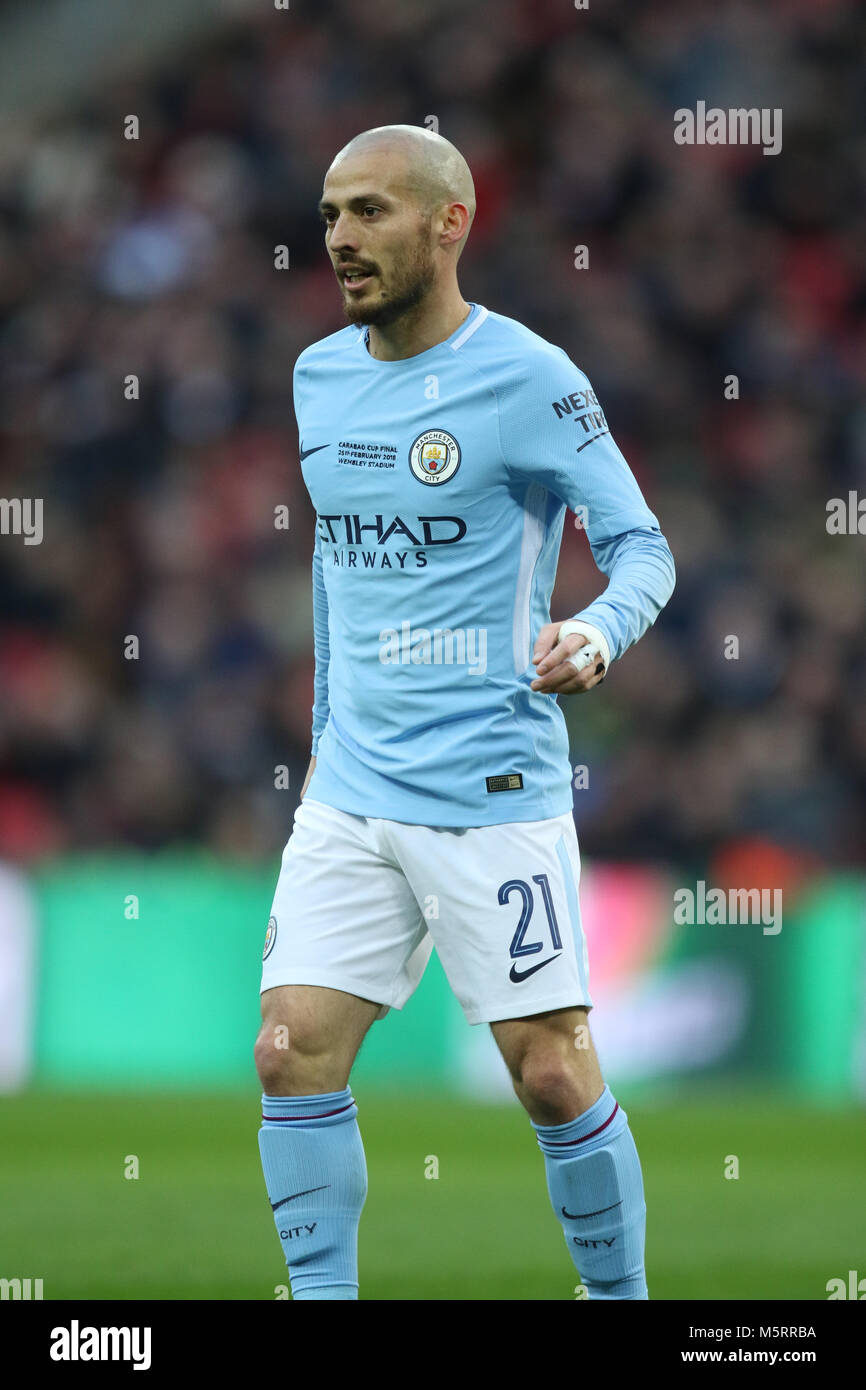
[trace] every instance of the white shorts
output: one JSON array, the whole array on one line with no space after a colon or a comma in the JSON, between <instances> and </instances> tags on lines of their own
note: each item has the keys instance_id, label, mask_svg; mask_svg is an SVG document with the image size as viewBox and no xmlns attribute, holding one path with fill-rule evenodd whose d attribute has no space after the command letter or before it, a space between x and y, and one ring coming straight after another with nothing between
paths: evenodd
<instances>
[{"instance_id":1,"label":"white shorts","mask_svg":"<svg viewBox=\"0 0 866 1390\"><path fill-rule=\"evenodd\" d=\"M565 1007L593 1007L588 988L588 959L577 899L580 863L576 831L571 813L544 820L464 829L431 828L346 813L307 797L295 811L293 831L284 851L265 941L261 991L288 984L319 985L341 990L381 1004L380 1018L392 1007L401 1009L417 987L434 946L469 1024L517 1018Z\"/></svg>"}]
</instances>

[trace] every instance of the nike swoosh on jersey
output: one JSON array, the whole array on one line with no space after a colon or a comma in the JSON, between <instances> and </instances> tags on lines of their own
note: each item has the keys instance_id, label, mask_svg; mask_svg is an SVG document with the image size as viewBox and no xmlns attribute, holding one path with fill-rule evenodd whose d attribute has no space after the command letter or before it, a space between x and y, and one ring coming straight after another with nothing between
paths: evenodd
<instances>
[{"instance_id":1,"label":"nike swoosh on jersey","mask_svg":"<svg viewBox=\"0 0 866 1390\"><path fill-rule=\"evenodd\" d=\"M314 447L304 450L302 442L299 451L299 457L301 462L305 460L310 455L328 446L328 444Z\"/></svg>"},{"instance_id":2,"label":"nike swoosh on jersey","mask_svg":"<svg viewBox=\"0 0 866 1390\"><path fill-rule=\"evenodd\" d=\"M275 1211L283 1205L300 1197L326 1189L331 1185L328 1184L294 1194L282 1199L277 1204L271 1203L272 1209Z\"/></svg>"},{"instance_id":3,"label":"nike swoosh on jersey","mask_svg":"<svg viewBox=\"0 0 866 1390\"><path fill-rule=\"evenodd\" d=\"M548 964L557 959L562 954L561 952L532 966L524 971L518 972L515 964L512 965L509 976L512 982L518 983L527 978Z\"/></svg>"}]
</instances>

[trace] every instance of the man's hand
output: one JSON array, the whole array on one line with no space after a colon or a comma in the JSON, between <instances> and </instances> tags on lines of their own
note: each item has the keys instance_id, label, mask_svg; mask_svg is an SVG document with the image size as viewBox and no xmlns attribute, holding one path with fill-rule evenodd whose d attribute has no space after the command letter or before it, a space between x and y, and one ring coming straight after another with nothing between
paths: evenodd
<instances>
[{"instance_id":1,"label":"man's hand","mask_svg":"<svg viewBox=\"0 0 866 1390\"><path fill-rule=\"evenodd\" d=\"M532 658L537 671L536 679L531 682L531 689L545 693L556 694L584 693L600 683L604 678L605 670L602 658L580 671L566 658L582 648L589 639L579 632L570 633L560 644L557 640L562 621L544 625L537 637Z\"/></svg>"}]
</instances>

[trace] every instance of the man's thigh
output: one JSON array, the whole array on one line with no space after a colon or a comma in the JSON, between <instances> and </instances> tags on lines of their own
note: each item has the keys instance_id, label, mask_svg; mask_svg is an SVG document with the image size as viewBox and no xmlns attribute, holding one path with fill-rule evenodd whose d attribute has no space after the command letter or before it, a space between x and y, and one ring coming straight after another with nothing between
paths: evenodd
<instances>
[{"instance_id":1,"label":"man's thigh","mask_svg":"<svg viewBox=\"0 0 866 1390\"><path fill-rule=\"evenodd\" d=\"M263 955L261 994L289 985L319 986L377 1003L386 1012L388 1007L402 1007L420 980L432 949L424 918L400 867L389 854L375 823L306 798L296 810L292 834L285 848L273 900Z\"/></svg>"},{"instance_id":2,"label":"man's thigh","mask_svg":"<svg viewBox=\"0 0 866 1390\"><path fill-rule=\"evenodd\" d=\"M322 1047L329 1048L340 1038L347 1035L357 1038L358 1047L371 1022L375 1020L381 1006L377 1003L340 990L320 986L287 985L269 988L260 995L262 1023L274 1027L286 1024L299 1039L310 1040L310 1048L321 1042Z\"/></svg>"},{"instance_id":3,"label":"man's thigh","mask_svg":"<svg viewBox=\"0 0 866 1390\"><path fill-rule=\"evenodd\" d=\"M580 860L573 820L570 814L541 821L454 830L389 824L395 852L414 891L450 983L470 1024L520 1018L563 1008L591 1008L586 947L578 903Z\"/></svg>"}]
</instances>

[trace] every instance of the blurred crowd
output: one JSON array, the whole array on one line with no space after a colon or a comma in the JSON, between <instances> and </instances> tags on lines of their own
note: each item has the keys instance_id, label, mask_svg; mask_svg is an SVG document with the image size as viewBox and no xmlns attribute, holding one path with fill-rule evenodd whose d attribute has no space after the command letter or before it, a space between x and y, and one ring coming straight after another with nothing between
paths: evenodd
<instances>
[{"instance_id":1,"label":"blurred crowd","mask_svg":"<svg viewBox=\"0 0 866 1390\"><path fill-rule=\"evenodd\" d=\"M863 863L866 846L866 536L828 534L827 501L866 488L866 10L846 0L570 6L562 0L500 0L475 4L345 0L231 19L208 42L133 80L107 78L79 109L0 140L1 497L44 498L43 544L0 535L0 856L33 863L62 851L205 844L219 854L256 861L283 847L309 756L313 672L310 573L312 517L299 470L290 376L299 351L344 323L315 208L326 166L352 134L387 122L433 123L466 154L476 179L478 215L460 267L463 296L515 318L562 347L586 373L675 555L678 588L658 624L591 695L564 700L574 764L589 769L573 796L584 854L697 862L743 837L780 846L804 862ZM757 146L680 146L673 139L675 109L697 103L783 109L783 152L766 157ZM552 614L563 618L603 588L583 534L568 518ZM289 530L274 529L274 507L290 507ZM274 269L274 246L289 247L290 269ZM589 269L574 268L576 245L588 247ZM128 115L138 117L138 139L123 138Z\"/></svg>"}]
</instances>

